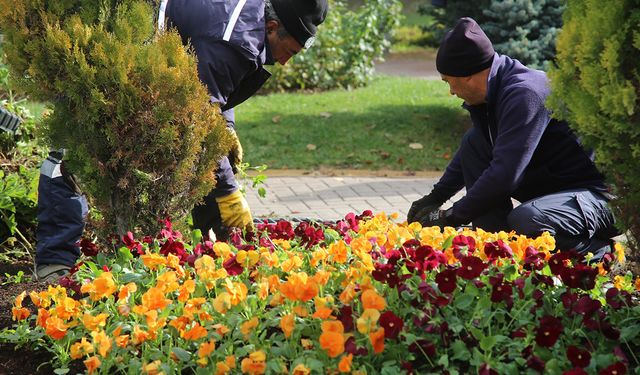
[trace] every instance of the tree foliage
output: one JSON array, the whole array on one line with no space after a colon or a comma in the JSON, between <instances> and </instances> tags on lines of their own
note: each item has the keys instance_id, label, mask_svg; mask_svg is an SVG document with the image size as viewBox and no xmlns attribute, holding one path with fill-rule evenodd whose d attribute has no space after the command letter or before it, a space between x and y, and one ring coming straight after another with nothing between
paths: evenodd
<instances>
[{"instance_id":1,"label":"tree foliage","mask_svg":"<svg viewBox=\"0 0 640 375\"><path fill-rule=\"evenodd\" d=\"M318 29L318 37L313 46L297 55L286 66L277 66L272 69L273 77L267 83L265 90L318 89L346 88L362 86L369 82L374 72L374 60L381 57L385 49L389 46L391 34L400 17L401 5L399 0L367 0L356 10L351 10L343 0L332 0L326 20Z\"/></svg>"},{"instance_id":2,"label":"tree foliage","mask_svg":"<svg viewBox=\"0 0 640 375\"><path fill-rule=\"evenodd\" d=\"M124 0L0 0L0 27L5 36L4 50L13 75L31 97L52 104L55 110L44 122L44 133L53 147L65 147L70 151L69 166L82 180L82 188L92 196L110 224L121 232L139 225L144 229L157 226L157 217L183 213L212 188L216 160L228 152L230 140L218 108L210 104L206 88L198 80L195 59L182 45L178 34L170 32L156 35L154 23L158 1Z\"/></svg>"},{"instance_id":3,"label":"tree foliage","mask_svg":"<svg viewBox=\"0 0 640 375\"><path fill-rule=\"evenodd\" d=\"M437 45L446 31L450 29L458 18L468 16L473 18L478 22L492 42L495 48L499 53L506 54L519 60L530 67L537 68L547 68L554 56L556 36L562 25L562 16L565 0L481 0L475 1L453 0L447 0L445 8L424 7L423 11L434 16L436 22L428 26L428 30L432 32Z\"/></svg>"},{"instance_id":4,"label":"tree foliage","mask_svg":"<svg viewBox=\"0 0 640 375\"><path fill-rule=\"evenodd\" d=\"M557 66L550 71L553 92L550 103L556 114L569 120L586 144L595 150L597 161L613 182L618 198L613 202L620 224L628 230L637 250L640 239L640 217L636 209L640 204L640 113L639 109L640 76L640 0L623 0L604 3L592 0L570 0L564 16L564 27L557 40Z\"/></svg>"}]
</instances>

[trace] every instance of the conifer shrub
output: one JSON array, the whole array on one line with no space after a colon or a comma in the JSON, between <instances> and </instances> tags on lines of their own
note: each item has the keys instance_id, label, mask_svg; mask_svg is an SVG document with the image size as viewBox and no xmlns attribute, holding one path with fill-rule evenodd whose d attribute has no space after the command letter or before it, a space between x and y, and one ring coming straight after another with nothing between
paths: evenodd
<instances>
[{"instance_id":1,"label":"conifer shrub","mask_svg":"<svg viewBox=\"0 0 640 375\"><path fill-rule=\"evenodd\" d=\"M81 187L88 193L105 217L109 230L153 229L158 225L157 219L166 215L180 216L213 187L216 161L229 150L231 140L217 106L210 105L207 90L199 81L194 57L183 47L179 36L173 32L156 34L155 21L158 1L126 0L0 0L0 31L5 35L3 48L17 85L25 90L31 97L52 104L54 111L44 122L43 133L52 147L68 149L67 162L69 167L81 180Z\"/></svg>"},{"instance_id":2,"label":"conifer shrub","mask_svg":"<svg viewBox=\"0 0 640 375\"><path fill-rule=\"evenodd\" d=\"M570 0L564 16L564 26L557 40L557 66L550 70L552 93L549 103L557 116L568 120L586 145L594 149L597 161L614 186L617 199L612 202L620 225L628 231L632 246L637 250L640 239L640 216L637 211L640 206L640 113L639 109L640 74L640 0L623 0L611 2L581 1Z\"/></svg>"},{"instance_id":3,"label":"conifer shrub","mask_svg":"<svg viewBox=\"0 0 640 375\"><path fill-rule=\"evenodd\" d=\"M437 46L445 32L452 28L458 18L468 16L474 18L480 25L492 42L497 52L508 55L519 60L529 67L543 69L547 69L554 56L556 35L562 26L562 13L564 9L565 0L513 0L509 1L499 0L480 0L476 1L454 0L447 0L444 7L440 8L431 6L423 7L422 11L433 16L436 21L425 28L434 34L433 43Z\"/></svg>"}]
</instances>

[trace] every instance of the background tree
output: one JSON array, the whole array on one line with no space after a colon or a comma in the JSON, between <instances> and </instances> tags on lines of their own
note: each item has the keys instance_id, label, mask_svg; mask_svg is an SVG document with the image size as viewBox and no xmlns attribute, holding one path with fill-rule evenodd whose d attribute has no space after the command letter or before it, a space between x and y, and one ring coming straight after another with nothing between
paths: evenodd
<instances>
[{"instance_id":1,"label":"background tree","mask_svg":"<svg viewBox=\"0 0 640 375\"><path fill-rule=\"evenodd\" d=\"M640 0L623 0L605 3L593 0L570 0L564 16L564 27L557 40L557 67L552 68L550 72L553 93L549 105L555 110L555 114L568 120L586 144L596 151L596 160L610 178L618 197L613 203L620 225L628 231L630 244L637 252L640 239L640 216L637 211L640 204L640 113L639 109L640 76Z\"/></svg>"},{"instance_id":2,"label":"background tree","mask_svg":"<svg viewBox=\"0 0 640 375\"><path fill-rule=\"evenodd\" d=\"M555 40L558 32L562 25L562 16L565 0L482 0L476 1L448 0L442 3L443 7L437 7L430 5L422 8L422 12L432 15L436 21L425 28L433 34L433 44L437 45L446 31L452 28L458 18L466 16L474 18L481 26L494 45L495 49L500 53L516 58L529 67L547 69L554 56Z\"/></svg>"},{"instance_id":3,"label":"background tree","mask_svg":"<svg viewBox=\"0 0 640 375\"><path fill-rule=\"evenodd\" d=\"M81 179L83 189L90 195L105 217L109 230L117 229L120 233L138 226L145 231L156 229L158 218L166 215L179 216L211 189L217 159L228 152L230 140L217 107L209 104L209 95L198 79L194 57L188 53L175 33L155 34L156 1L130 0L0 0L0 31L5 35L3 47L14 79L31 97L51 104L54 110L42 123L42 132L52 147L64 147L69 150L68 165Z\"/></svg>"}]
</instances>

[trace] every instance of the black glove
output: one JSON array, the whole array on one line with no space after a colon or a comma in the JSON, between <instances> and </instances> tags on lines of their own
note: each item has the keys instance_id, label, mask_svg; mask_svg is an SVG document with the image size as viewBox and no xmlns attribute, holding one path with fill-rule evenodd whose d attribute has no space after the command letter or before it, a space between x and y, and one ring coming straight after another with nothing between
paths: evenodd
<instances>
[{"instance_id":1,"label":"black glove","mask_svg":"<svg viewBox=\"0 0 640 375\"><path fill-rule=\"evenodd\" d=\"M454 226L452 218L453 209L449 208L448 210L441 210L437 209L427 213L421 217L417 217L416 219L423 227L440 226L438 227L450 226Z\"/></svg>"},{"instance_id":2,"label":"black glove","mask_svg":"<svg viewBox=\"0 0 640 375\"><path fill-rule=\"evenodd\" d=\"M432 194L429 194L413 202L408 212L407 219L408 223L419 221L418 218L426 215L432 211L436 210L442 205L443 201Z\"/></svg>"}]
</instances>

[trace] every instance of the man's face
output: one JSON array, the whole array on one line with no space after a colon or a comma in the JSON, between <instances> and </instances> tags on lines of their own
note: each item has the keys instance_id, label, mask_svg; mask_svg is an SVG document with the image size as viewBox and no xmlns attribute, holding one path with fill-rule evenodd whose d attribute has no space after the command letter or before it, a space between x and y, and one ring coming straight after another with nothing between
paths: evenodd
<instances>
[{"instance_id":1,"label":"man's face","mask_svg":"<svg viewBox=\"0 0 640 375\"><path fill-rule=\"evenodd\" d=\"M455 77L442 74L441 75L442 80L448 83L451 95L454 95L464 100L469 105L477 105L485 102L485 94L475 83L474 76L464 77Z\"/></svg>"},{"instance_id":2,"label":"man's face","mask_svg":"<svg viewBox=\"0 0 640 375\"><path fill-rule=\"evenodd\" d=\"M269 21L266 28L267 34L267 39L273 56L276 61L282 65L285 65L293 56L301 51L302 47L293 37L289 35L282 37L278 34L279 23L275 21Z\"/></svg>"}]
</instances>

